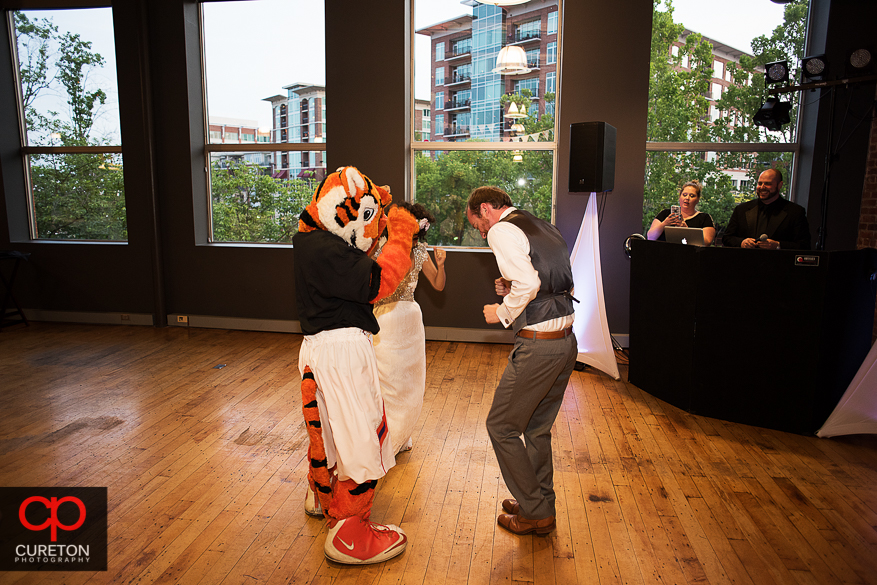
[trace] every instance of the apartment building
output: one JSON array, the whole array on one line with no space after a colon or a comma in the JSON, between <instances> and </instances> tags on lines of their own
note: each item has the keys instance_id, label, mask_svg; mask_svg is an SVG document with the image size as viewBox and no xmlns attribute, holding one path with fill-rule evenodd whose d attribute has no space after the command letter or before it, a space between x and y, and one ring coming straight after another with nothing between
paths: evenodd
<instances>
[{"instance_id":1,"label":"apartment building","mask_svg":"<svg viewBox=\"0 0 877 585\"><path fill-rule=\"evenodd\" d=\"M271 141L286 143L321 143L326 141L326 90L324 86L297 82L283 87L286 93L264 98L272 107ZM274 153L275 166L272 175L276 178L309 178L322 179L325 175L325 151L317 151L285 152L279 151Z\"/></svg>"},{"instance_id":2,"label":"apartment building","mask_svg":"<svg viewBox=\"0 0 877 585\"><path fill-rule=\"evenodd\" d=\"M503 94L520 93L524 88L531 91L531 114L538 116L553 112L554 103L544 101L545 93L556 93L558 41L558 6L556 0L548 0L507 7L501 7L464 0L461 7L470 11L457 17L419 29L415 33L431 37L431 101L433 108L431 141L460 141L476 138L496 141L511 137L511 122L504 118L498 100ZM493 72L499 51L506 45L519 45L526 54L529 72L521 75L502 75Z\"/></svg>"}]
</instances>

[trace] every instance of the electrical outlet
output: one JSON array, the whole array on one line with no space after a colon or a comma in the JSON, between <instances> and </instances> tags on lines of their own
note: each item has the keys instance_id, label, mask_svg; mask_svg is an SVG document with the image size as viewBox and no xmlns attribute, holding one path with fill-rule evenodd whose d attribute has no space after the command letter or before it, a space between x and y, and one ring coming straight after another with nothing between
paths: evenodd
<instances>
[{"instance_id":1,"label":"electrical outlet","mask_svg":"<svg viewBox=\"0 0 877 585\"><path fill-rule=\"evenodd\" d=\"M128 314L121 314L121 320L124 321L129 321L130 319L130 315Z\"/></svg>"},{"instance_id":2,"label":"electrical outlet","mask_svg":"<svg viewBox=\"0 0 877 585\"><path fill-rule=\"evenodd\" d=\"M180 323L188 323L188 317L184 315L178 315L177 318L177 322Z\"/></svg>"}]
</instances>

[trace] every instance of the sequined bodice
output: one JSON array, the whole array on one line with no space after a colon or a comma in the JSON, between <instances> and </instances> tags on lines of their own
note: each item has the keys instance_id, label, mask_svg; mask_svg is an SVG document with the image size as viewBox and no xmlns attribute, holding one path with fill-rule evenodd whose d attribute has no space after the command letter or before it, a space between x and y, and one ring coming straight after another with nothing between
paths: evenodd
<instances>
[{"instance_id":1,"label":"sequined bodice","mask_svg":"<svg viewBox=\"0 0 877 585\"><path fill-rule=\"evenodd\" d=\"M413 249L413 261L412 266L397 288L392 294L376 303L376 306L399 301L414 301L414 294L418 281L418 276L428 254L425 243L419 241ZM375 253L375 259L379 256L382 251L382 248Z\"/></svg>"}]
</instances>

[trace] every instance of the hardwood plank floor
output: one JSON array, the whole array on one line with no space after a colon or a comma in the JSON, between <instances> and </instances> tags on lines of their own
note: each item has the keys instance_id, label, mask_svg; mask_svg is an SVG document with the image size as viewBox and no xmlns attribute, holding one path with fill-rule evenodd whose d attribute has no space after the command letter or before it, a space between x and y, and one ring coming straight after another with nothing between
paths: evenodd
<instances>
[{"instance_id":1,"label":"hardwood plank floor","mask_svg":"<svg viewBox=\"0 0 877 585\"><path fill-rule=\"evenodd\" d=\"M402 526L410 537L406 553L389 562L365 568L330 564L322 554L326 523L304 515L308 440L302 422L297 359L301 335L202 329L128 327L35 323L0 332L0 486L107 486L109 502L109 570L105 572L11 572L0 575L1 584L159 583L460 584L733 584L738 585L877 584L877 435L819 439L690 415L628 384L592 370L574 372L554 432L558 529L548 537L512 535L496 526L501 500L508 496L483 424L510 345L427 342L427 392L412 451L398 455L397 464L379 484L372 518Z\"/></svg>"}]
</instances>

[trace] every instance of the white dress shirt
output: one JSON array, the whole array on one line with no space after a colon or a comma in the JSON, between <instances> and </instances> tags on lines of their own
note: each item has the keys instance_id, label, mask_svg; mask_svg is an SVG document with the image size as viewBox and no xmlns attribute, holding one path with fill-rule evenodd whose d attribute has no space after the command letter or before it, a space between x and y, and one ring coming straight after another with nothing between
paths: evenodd
<instances>
[{"instance_id":1,"label":"white dress shirt","mask_svg":"<svg viewBox=\"0 0 877 585\"><path fill-rule=\"evenodd\" d=\"M529 255L530 245L528 238L520 228L509 222L499 221L488 230L487 241L496 258L497 264L503 278L511 283L511 292L505 296L502 303L497 310L497 315L504 327L508 328L523 311L531 300L536 297L541 285L541 281ZM533 324L528 324L524 329L539 331L559 331L571 326L576 315L572 314ZM501 213L500 220L517 208L509 207Z\"/></svg>"}]
</instances>

